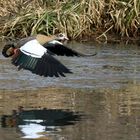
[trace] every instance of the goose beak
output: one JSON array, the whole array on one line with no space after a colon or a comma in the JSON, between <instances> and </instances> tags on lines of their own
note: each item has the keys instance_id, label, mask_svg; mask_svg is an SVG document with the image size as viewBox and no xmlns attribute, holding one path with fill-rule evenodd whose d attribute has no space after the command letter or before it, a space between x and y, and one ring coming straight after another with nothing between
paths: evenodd
<instances>
[{"instance_id":1,"label":"goose beak","mask_svg":"<svg viewBox=\"0 0 140 140\"><path fill-rule=\"evenodd\" d=\"M66 37L63 39L68 40L70 40Z\"/></svg>"}]
</instances>

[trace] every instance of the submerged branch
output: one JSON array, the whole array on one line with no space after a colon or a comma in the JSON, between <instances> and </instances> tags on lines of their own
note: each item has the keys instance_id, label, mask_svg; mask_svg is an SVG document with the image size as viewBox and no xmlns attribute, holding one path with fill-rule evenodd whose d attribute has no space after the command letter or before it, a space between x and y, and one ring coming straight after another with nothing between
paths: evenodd
<instances>
[{"instance_id":1,"label":"submerged branch","mask_svg":"<svg viewBox=\"0 0 140 140\"><path fill-rule=\"evenodd\" d=\"M105 36L105 42L107 42L108 38L107 40L107 36L106 33L113 28L113 25L109 28L99 36L95 38L97 39L97 40L103 36L104 38Z\"/></svg>"}]
</instances>

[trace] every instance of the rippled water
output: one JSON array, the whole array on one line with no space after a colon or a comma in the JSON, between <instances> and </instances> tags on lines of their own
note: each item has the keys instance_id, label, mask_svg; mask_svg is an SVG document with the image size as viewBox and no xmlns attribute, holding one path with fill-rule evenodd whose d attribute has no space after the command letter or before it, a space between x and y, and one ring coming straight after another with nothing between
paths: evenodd
<instances>
[{"instance_id":1,"label":"rippled water","mask_svg":"<svg viewBox=\"0 0 140 140\"><path fill-rule=\"evenodd\" d=\"M90 44L86 46L87 45L81 44L69 44L69 46L70 46L77 50L81 52L88 53L93 53L96 51L99 53L95 56L91 57L79 57L81 58L73 57L57 57L60 61L73 71L74 74L67 75L67 77L65 78L46 78L35 75L25 70L17 71L17 68L16 68L10 64L10 60L8 60L4 58L0 55L0 63L1 61L0 70L1 75L0 78L0 89L18 89L43 87L52 86L62 86L76 88L99 88L108 87L119 88L119 87L135 80L135 82L139 81L140 79L139 73L140 65L140 57L139 55L140 51L137 47L131 46L114 46L116 45L109 46L107 45L103 47L96 47Z\"/></svg>"},{"instance_id":2,"label":"rippled water","mask_svg":"<svg viewBox=\"0 0 140 140\"><path fill-rule=\"evenodd\" d=\"M73 73L64 78L48 78L40 77L24 70L18 71L15 67L10 64L10 59L6 59L0 55L0 113L1 117L11 118L16 120L16 124L6 123L4 127L0 128L0 133L2 140L11 140L30 139L35 138L39 139L64 140L119 140L136 140L140 139L140 93L139 95L140 87L140 50L138 46L130 45L103 45L98 46L92 43L84 44L76 43L72 43L68 45L81 52L90 53L98 52L97 56L89 57L55 57L68 67L72 69ZM19 106L24 106L24 111L20 113L15 117L11 110L18 110Z\"/></svg>"}]
</instances>

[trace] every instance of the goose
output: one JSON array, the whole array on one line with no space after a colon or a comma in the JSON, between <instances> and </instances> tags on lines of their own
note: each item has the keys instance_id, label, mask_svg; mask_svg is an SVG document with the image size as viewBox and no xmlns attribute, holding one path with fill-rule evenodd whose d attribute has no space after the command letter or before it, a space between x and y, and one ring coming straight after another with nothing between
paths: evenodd
<instances>
[{"instance_id":1,"label":"goose","mask_svg":"<svg viewBox=\"0 0 140 140\"><path fill-rule=\"evenodd\" d=\"M70 69L69 69L54 57L53 56L53 55L68 56L91 56L96 55L96 53L92 55L86 55L78 52L67 47L63 44L64 41L68 39L66 35L62 33L58 33L60 34L49 36L48 36L40 34L33 36L27 37L20 40L15 43L11 42L7 43L6 44L3 48L2 53L4 57L11 57L11 63L17 67L18 67L18 71L19 70L23 69L28 70L35 74L46 77L61 77L59 76L65 77L65 74L70 73L72 73Z\"/></svg>"}]
</instances>

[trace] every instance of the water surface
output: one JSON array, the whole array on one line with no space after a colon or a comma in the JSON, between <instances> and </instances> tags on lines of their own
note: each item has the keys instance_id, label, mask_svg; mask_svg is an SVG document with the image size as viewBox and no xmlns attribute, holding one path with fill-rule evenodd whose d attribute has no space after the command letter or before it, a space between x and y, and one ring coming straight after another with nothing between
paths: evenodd
<instances>
[{"instance_id":1,"label":"water surface","mask_svg":"<svg viewBox=\"0 0 140 140\"><path fill-rule=\"evenodd\" d=\"M15 67L10 64L10 60L5 58L3 58L0 54L0 63L1 61L0 70L0 89L23 89L25 88L32 89L40 87L56 86L60 87L85 88L104 88L108 87L112 88L118 88L123 85L127 85L130 82L139 82L140 80L139 72L140 66L140 58L139 53L140 55L140 49L139 49L135 46L125 46L109 45L98 47L91 44L80 44L76 43L74 44L69 44L69 46L76 50L77 50L84 53L92 53L97 52L99 53L95 56L91 57L64 57L66 56L60 57L55 57L58 59L69 68L71 69L74 74L67 75L67 77L65 78L46 78L35 75L30 72L24 70L18 71Z\"/></svg>"},{"instance_id":2,"label":"water surface","mask_svg":"<svg viewBox=\"0 0 140 140\"><path fill-rule=\"evenodd\" d=\"M84 44L76 43L70 43L69 46L76 50L85 53L91 53L98 52L97 56L87 57L60 57L54 56L74 72L73 74L69 74L64 78L46 78L35 75L28 71L23 70L19 71L14 66L10 64L10 59L7 59L0 55L0 114L2 118L4 114L9 123L5 123L3 127L0 128L0 133L2 140L38 139L65 140L117 140L136 140L140 139L140 93L139 95L140 87L140 50L138 46L130 45L102 45L98 46L97 44L89 43ZM21 115L18 109L21 105L24 109L24 113ZM17 116L15 117L14 111L17 111ZM16 123L8 120L16 120Z\"/></svg>"}]
</instances>

